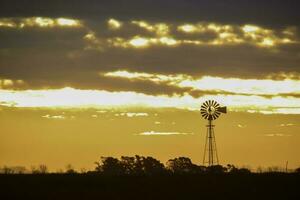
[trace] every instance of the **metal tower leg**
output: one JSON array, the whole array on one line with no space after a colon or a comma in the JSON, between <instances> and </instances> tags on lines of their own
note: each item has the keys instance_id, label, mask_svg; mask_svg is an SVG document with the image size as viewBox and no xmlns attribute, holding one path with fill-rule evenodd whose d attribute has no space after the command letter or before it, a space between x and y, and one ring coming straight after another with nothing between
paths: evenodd
<instances>
[{"instance_id":1,"label":"metal tower leg","mask_svg":"<svg viewBox=\"0 0 300 200\"><path fill-rule=\"evenodd\" d=\"M209 120L209 124L207 126L206 142L205 144L203 161L203 165L208 164L208 166L212 166L219 163L219 159L218 158L216 142L214 132L214 125L212 124L212 120ZM207 155L208 157L208 158L206 157Z\"/></svg>"}]
</instances>

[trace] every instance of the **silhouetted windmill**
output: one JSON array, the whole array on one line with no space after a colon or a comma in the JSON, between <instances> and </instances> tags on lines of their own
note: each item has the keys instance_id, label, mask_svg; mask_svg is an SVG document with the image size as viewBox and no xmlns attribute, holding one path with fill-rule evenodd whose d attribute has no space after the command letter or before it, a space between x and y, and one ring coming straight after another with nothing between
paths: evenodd
<instances>
[{"instance_id":1,"label":"silhouetted windmill","mask_svg":"<svg viewBox=\"0 0 300 200\"><path fill-rule=\"evenodd\" d=\"M216 119L220 116L221 113L226 113L228 108L224 107L220 107L220 106L216 101L212 100L206 100L202 105L200 111L201 114L204 119L208 120L207 130L205 147L204 152L203 162L204 166L207 162L208 166L212 166L219 163L217 151L216 142L214 132L214 126L211 122Z\"/></svg>"}]
</instances>

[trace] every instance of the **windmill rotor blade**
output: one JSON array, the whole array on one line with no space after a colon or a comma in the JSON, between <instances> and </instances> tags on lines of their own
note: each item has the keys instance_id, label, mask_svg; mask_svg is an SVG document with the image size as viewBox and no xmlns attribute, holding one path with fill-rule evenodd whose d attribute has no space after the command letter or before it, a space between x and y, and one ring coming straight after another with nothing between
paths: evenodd
<instances>
[{"instance_id":1,"label":"windmill rotor blade","mask_svg":"<svg viewBox=\"0 0 300 200\"><path fill-rule=\"evenodd\" d=\"M219 115L222 113L218 111L214 112Z\"/></svg>"},{"instance_id":2,"label":"windmill rotor blade","mask_svg":"<svg viewBox=\"0 0 300 200\"><path fill-rule=\"evenodd\" d=\"M208 101L206 101L203 103L207 108L208 106Z\"/></svg>"},{"instance_id":3,"label":"windmill rotor blade","mask_svg":"<svg viewBox=\"0 0 300 200\"><path fill-rule=\"evenodd\" d=\"M216 113L213 113L215 114L213 115L218 117L220 115Z\"/></svg>"},{"instance_id":4,"label":"windmill rotor blade","mask_svg":"<svg viewBox=\"0 0 300 200\"><path fill-rule=\"evenodd\" d=\"M218 117L221 115L217 113L213 114Z\"/></svg>"},{"instance_id":5,"label":"windmill rotor blade","mask_svg":"<svg viewBox=\"0 0 300 200\"><path fill-rule=\"evenodd\" d=\"M209 107L209 102L207 100L205 103L206 108L207 107Z\"/></svg>"},{"instance_id":6,"label":"windmill rotor blade","mask_svg":"<svg viewBox=\"0 0 300 200\"><path fill-rule=\"evenodd\" d=\"M212 106L215 107L216 102L213 100L212 102Z\"/></svg>"},{"instance_id":7,"label":"windmill rotor blade","mask_svg":"<svg viewBox=\"0 0 300 200\"><path fill-rule=\"evenodd\" d=\"M217 102L213 100L212 102L214 107L215 105L216 107Z\"/></svg>"},{"instance_id":8,"label":"windmill rotor blade","mask_svg":"<svg viewBox=\"0 0 300 200\"><path fill-rule=\"evenodd\" d=\"M216 108L217 106L216 107L217 102L214 101L213 103L213 107Z\"/></svg>"}]
</instances>

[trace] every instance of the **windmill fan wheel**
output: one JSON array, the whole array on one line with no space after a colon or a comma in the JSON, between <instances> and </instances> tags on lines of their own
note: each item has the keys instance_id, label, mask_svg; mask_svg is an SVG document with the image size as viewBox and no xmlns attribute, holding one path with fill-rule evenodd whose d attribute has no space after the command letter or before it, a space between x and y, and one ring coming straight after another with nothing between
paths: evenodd
<instances>
[{"instance_id":1,"label":"windmill fan wheel","mask_svg":"<svg viewBox=\"0 0 300 200\"><path fill-rule=\"evenodd\" d=\"M217 119L220 115L222 113L226 113L226 107L220 107L220 106L216 101L212 100L208 100L204 102L201 107L200 112L203 118L209 120L213 120Z\"/></svg>"}]
</instances>

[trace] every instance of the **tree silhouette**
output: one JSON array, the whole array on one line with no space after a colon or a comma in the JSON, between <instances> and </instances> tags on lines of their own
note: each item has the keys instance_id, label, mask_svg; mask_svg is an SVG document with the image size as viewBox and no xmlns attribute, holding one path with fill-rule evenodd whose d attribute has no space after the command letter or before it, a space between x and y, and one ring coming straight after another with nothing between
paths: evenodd
<instances>
[{"instance_id":1,"label":"tree silhouette","mask_svg":"<svg viewBox=\"0 0 300 200\"><path fill-rule=\"evenodd\" d=\"M101 157L101 162L95 162L96 166L97 165L95 169L98 172L102 172L103 174L112 175L120 175L125 174L125 170L122 164L118 159L111 157Z\"/></svg>"},{"instance_id":2,"label":"tree silhouette","mask_svg":"<svg viewBox=\"0 0 300 200\"><path fill-rule=\"evenodd\" d=\"M121 161L120 161L122 166L125 173L126 174L134 174L135 172L135 157L123 156L121 157Z\"/></svg>"},{"instance_id":3,"label":"tree silhouette","mask_svg":"<svg viewBox=\"0 0 300 200\"><path fill-rule=\"evenodd\" d=\"M207 172L212 173L219 174L227 172L227 168L222 166L223 165L213 165L215 166L211 166L207 167Z\"/></svg>"},{"instance_id":4,"label":"tree silhouette","mask_svg":"<svg viewBox=\"0 0 300 200\"><path fill-rule=\"evenodd\" d=\"M37 166L39 167L31 166L31 173L34 174L46 174L48 171L48 169L46 165L44 164L40 164L42 165Z\"/></svg>"},{"instance_id":5,"label":"tree silhouette","mask_svg":"<svg viewBox=\"0 0 300 200\"><path fill-rule=\"evenodd\" d=\"M227 166L227 172L234 174L248 174L252 172L248 169L246 168L238 168L233 165L229 164Z\"/></svg>"},{"instance_id":6,"label":"tree silhouette","mask_svg":"<svg viewBox=\"0 0 300 200\"><path fill-rule=\"evenodd\" d=\"M148 175L161 174L165 172L165 168L163 164L158 160L152 157L143 157L142 164L144 173Z\"/></svg>"},{"instance_id":7,"label":"tree silhouette","mask_svg":"<svg viewBox=\"0 0 300 200\"><path fill-rule=\"evenodd\" d=\"M149 175L160 174L166 171L164 165L158 160L152 157L145 157L137 155L134 157L124 156L123 155L119 161L118 159L111 157L101 157L101 162L96 162L96 166L97 165L95 170L104 174L113 175Z\"/></svg>"},{"instance_id":8,"label":"tree silhouette","mask_svg":"<svg viewBox=\"0 0 300 200\"><path fill-rule=\"evenodd\" d=\"M13 174L14 172L14 170L12 168L5 166L2 168L3 173L6 174Z\"/></svg>"},{"instance_id":9,"label":"tree silhouette","mask_svg":"<svg viewBox=\"0 0 300 200\"><path fill-rule=\"evenodd\" d=\"M143 156L135 155L134 171L136 175L140 175L144 174L144 158Z\"/></svg>"},{"instance_id":10,"label":"tree silhouette","mask_svg":"<svg viewBox=\"0 0 300 200\"><path fill-rule=\"evenodd\" d=\"M42 174L46 174L48 172L48 168L45 164L41 164L40 166L39 164L39 172Z\"/></svg>"},{"instance_id":11,"label":"tree silhouette","mask_svg":"<svg viewBox=\"0 0 300 200\"><path fill-rule=\"evenodd\" d=\"M205 171L205 167L199 166L196 165L192 163L191 159L186 157L177 157L179 158L170 159L167 163L167 168L173 172L174 173L180 174L189 173L199 173Z\"/></svg>"},{"instance_id":12,"label":"tree silhouette","mask_svg":"<svg viewBox=\"0 0 300 200\"><path fill-rule=\"evenodd\" d=\"M71 174L78 173L76 171L71 164L68 164L66 167L66 172L67 174Z\"/></svg>"}]
</instances>

